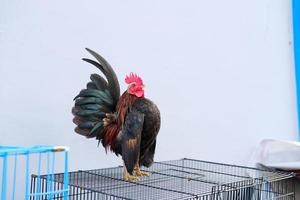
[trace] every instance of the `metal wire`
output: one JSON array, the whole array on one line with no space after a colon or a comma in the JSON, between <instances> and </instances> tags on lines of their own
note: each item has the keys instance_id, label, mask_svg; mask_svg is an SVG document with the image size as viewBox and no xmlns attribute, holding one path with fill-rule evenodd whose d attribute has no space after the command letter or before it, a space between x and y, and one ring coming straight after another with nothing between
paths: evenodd
<instances>
[{"instance_id":1,"label":"metal wire","mask_svg":"<svg viewBox=\"0 0 300 200\"><path fill-rule=\"evenodd\" d=\"M112 200L166 200L168 199L177 200L181 199L186 200L196 199L201 200L295 200L295 192L293 174L281 171L263 170L252 168L211 162L189 159L175 160L155 163L148 169L142 169L151 173L151 177L143 177L137 182L127 182L122 179L123 170L121 166L112 168L88 170L81 170L73 172L69 172L69 181L68 185L69 191L68 199L93 200L107 199ZM37 176L33 174L32 179L33 184L31 190L35 190L40 187L43 188L47 183L47 175L41 175L41 184L37 184L36 180ZM55 174L53 180L55 187L61 187L66 184L62 174ZM53 199L62 199L65 197L61 194L56 194Z\"/></svg>"}]
</instances>

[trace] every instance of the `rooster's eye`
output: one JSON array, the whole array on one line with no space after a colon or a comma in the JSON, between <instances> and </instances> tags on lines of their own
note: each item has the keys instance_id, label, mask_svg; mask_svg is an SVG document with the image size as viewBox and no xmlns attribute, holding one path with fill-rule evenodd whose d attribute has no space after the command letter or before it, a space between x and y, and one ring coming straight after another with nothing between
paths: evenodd
<instances>
[{"instance_id":1,"label":"rooster's eye","mask_svg":"<svg viewBox=\"0 0 300 200\"><path fill-rule=\"evenodd\" d=\"M136 85L136 83L132 83L131 86L131 87L135 87Z\"/></svg>"}]
</instances>

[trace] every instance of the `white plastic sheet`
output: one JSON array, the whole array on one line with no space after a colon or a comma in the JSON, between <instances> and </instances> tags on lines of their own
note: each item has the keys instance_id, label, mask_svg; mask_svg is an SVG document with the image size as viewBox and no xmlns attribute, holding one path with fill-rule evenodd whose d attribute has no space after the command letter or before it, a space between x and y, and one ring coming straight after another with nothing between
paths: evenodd
<instances>
[{"instance_id":1,"label":"white plastic sheet","mask_svg":"<svg viewBox=\"0 0 300 200\"><path fill-rule=\"evenodd\" d=\"M299 170L300 168L300 143L298 142L278 140L268 139L264 139L260 144L258 148L253 155L251 159L249 164L253 166L262 165L269 167L286 170Z\"/></svg>"}]
</instances>

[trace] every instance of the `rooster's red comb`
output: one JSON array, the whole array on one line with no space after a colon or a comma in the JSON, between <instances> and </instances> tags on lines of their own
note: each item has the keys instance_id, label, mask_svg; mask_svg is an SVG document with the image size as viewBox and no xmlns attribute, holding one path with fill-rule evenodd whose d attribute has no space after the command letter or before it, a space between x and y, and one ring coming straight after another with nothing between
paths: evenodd
<instances>
[{"instance_id":1,"label":"rooster's red comb","mask_svg":"<svg viewBox=\"0 0 300 200\"><path fill-rule=\"evenodd\" d=\"M125 81L127 84L130 84L134 82L139 85L143 85L143 81L142 80L138 75L134 73L130 73L130 74L126 76Z\"/></svg>"}]
</instances>

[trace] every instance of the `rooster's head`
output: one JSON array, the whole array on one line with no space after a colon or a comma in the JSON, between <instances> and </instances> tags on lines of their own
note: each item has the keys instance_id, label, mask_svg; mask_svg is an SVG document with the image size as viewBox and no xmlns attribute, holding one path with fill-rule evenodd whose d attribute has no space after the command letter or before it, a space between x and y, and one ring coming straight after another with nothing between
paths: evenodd
<instances>
[{"instance_id":1,"label":"rooster's head","mask_svg":"<svg viewBox=\"0 0 300 200\"><path fill-rule=\"evenodd\" d=\"M132 95L134 95L138 97L144 97L144 87L142 79L136 74L134 73L130 73L130 74L126 76L125 81L128 85L127 92Z\"/></svg>"}]
</instances>

